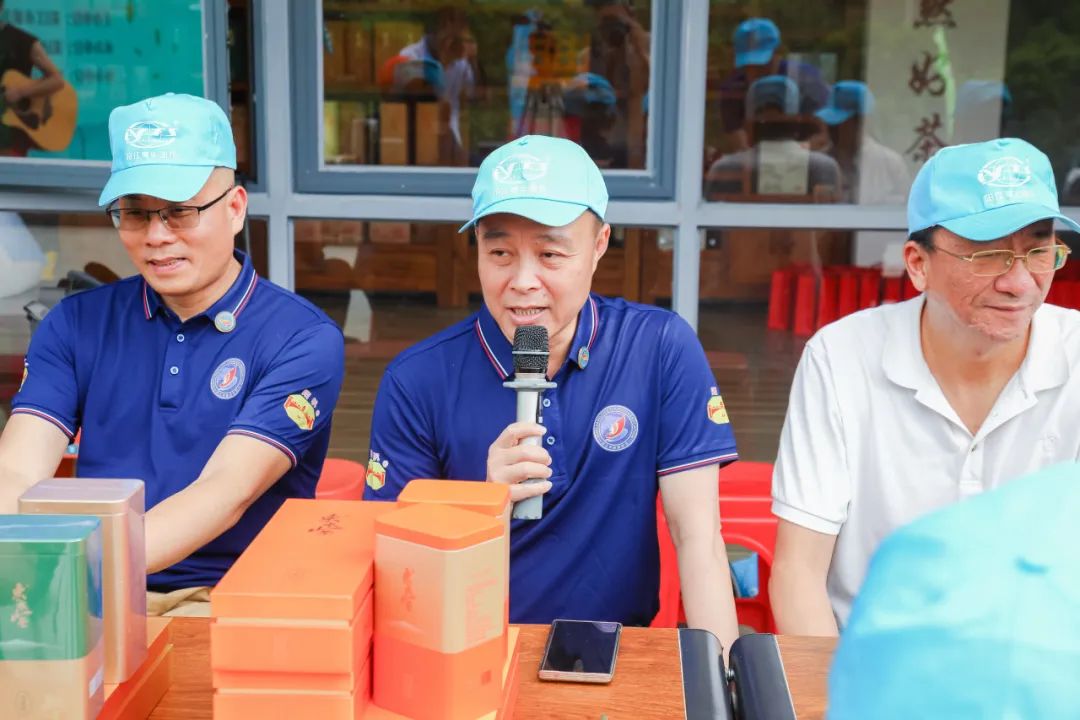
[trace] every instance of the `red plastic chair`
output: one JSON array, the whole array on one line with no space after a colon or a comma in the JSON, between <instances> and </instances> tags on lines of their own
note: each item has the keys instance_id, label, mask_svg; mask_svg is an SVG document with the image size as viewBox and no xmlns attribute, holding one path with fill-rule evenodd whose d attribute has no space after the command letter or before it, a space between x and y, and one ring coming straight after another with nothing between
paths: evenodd
<instances>
[{"instance_id":1,"label":"red plastic chair","mask_svg":"<svg viewBox=\"0 0 1080 720\"><path fill-rule=\"evenodd\" d=\"M363 494L366 474L366 468L363 464L349 460L337 458L327 458L324 463L321 475L318 481L315 495L316 499L360 500Z\"/></svg>"},{"instance_id":2,"label":"red plastic chair","mask_svg":"<svg viewBox=\"0 0 1080 720\"><path fill-rule=\"evenodd\" d=\"M737 462L719 472L720 512L725 543L738 545L756 553L758 558L758 595L752 598L736 598L737 617L740 624L750 626L762 632L775 632L775 624L768 595L768 586L774 554L778 519L771 513L771 485L772 465L768 463ZM660 609L651 625L655 627L674 627L685 620L682 606L676 553L661 503L658 498L657 517L661 572L659 593Z\"/></svg>"}]
</instances>

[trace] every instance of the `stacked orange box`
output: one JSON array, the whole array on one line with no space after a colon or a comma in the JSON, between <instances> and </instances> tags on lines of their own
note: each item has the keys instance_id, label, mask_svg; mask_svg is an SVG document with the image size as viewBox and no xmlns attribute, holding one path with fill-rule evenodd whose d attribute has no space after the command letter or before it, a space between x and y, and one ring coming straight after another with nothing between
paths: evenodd
<instances>
[{"instance_id":1,"label":"stacked orange box","mask_svg":"<svg viewBox=\"0 0 1080 720\"><path fill-rule=\"evenodd\" d=\"M172 653L173 649L168 626L172 619L161 617L148 617L146 621L148 650L144 660L125 682L105 685L105 702L97 720L145 720L167 691L171 683Z\"/></svg>"},{"instance_id":2,"label":"stacked orange box","mask_svg":"<svg viewBox=\"0 0 1080 720\"><path fill-rule=\"evenodd\" d=\"M215 720L246 719L257 717L316 717L322 720L352 720L362 714L370 698L374 566L373 561L374 526L378 517L395 511L395 503L291 499L283 505L212 592L211 663L214 689L214 714Z\"/></svg>"},{"instance_id":3,"label":"stacked orange box","mask_svg":"<svg viewBox=\"0 0 1080 720\"><path fill-rule=\"evenodd\" d=\"M509 486L487 482L450 480L416 479L408 483L398 497L398 505L403 508L418 504L432 504L447 505L480 513L497 519L504 525L505 547L505 566L504 573L506 580L503 632L507 637L507 654L513 649L507 631L509 627L510 525L512 509Z\"/></svg>"},{"instance_id":4,"label":"stacked orange box","mask_svg":"<svg viewBox=\"0 0 1080 720\"><path fill-rule=\"evenodd\" d=\"M376 523L375 552L376 580L373 697L379 707L416 719L470 720L498 711L503 698L503 672L505 665L506 540L505 523L497 518L443 504L416 504L381 516Z\"/></svg>"},{"instance_id":5,"label":"stacked orange box","mask_svg":"<svg viewBox=\"0 0 1080 720\"><path fill-rule=\"evenodd\" d=\"M503 666L502 673L502 695L498 710L482 716L476 720L508 720L513 717L517 699L520 679L519 668L520 645L519 640L520 629L511 627L507 636L510 652ZM368 705L361 720L408 720L405 716L392 712L372 703Z\"/></svg>"}]
</instances>

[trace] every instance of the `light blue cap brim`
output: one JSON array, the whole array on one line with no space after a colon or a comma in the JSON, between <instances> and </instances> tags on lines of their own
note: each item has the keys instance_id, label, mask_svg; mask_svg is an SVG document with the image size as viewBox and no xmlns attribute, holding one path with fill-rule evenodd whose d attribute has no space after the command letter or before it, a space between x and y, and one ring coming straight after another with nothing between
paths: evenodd
<instances>
[{"instance_id":1,"label":"light blue cap brim","mask_svg":"<svg viewBox=\"0 0 1080 720\"><path fill-rule=\"evenodd\" d=\"M832 107L827 107L815 112L816 116L828 125L839 125L851 118L855 114L854 111L841 109Z\"/></svg>"},{"instance_id":2,"label":"light blue cap brim","mask_svg":"<svg viewBox=\"0 0 1080 720\"><path fill-rule=\"evenodd\" d=\"M585 211L591 209L588 205L555 200L521 197L514 197L493 203L474 215L472 219L461 227L458 232L464 232L484 217L495 214L507 213L520 216L549 227L562 227L574 221Z\"/></svg>"},{"instance_id":3,"label":"light blue cap brim","mask_svg":"<svg viewBox=\"0 0 1080 720\"><path fill-rule=\"evenodd\" d=\"M765 47L741 52L736 52L735 63L736 68L741 68L748 65L762 65L768 63L772 58L776 47Z\"/></svg>"},{"instance_id":4,"label":"light blue cap brim","mask_svg":"<svg viewBox=\"0 0 1080 720\"><path fill-rule=\"evenodd\" d=\"M216 166L156 165L149 164L133 166L114 172L110 177L99 198L98 206L107 206L120 197L137 194L158 198L171 202L180 202L188 200L197 194L207 182Z\"/></svg>"},{"instance_id":5,"label":"light blue cap brim","mask_svg":"<svg viewBox=\"0 0 1080 720\"><path fill-rule=\"evenodd\" d=\"M938 223L949 231L965 239L982 242L995 240L1009 235L1031 224L1048 219L1058 220L1074 231L1080 232L1080 224L1060 213L1041 205L1019 203L989 209L979 213L960 218Z\"/></svg>"}]
</instances>

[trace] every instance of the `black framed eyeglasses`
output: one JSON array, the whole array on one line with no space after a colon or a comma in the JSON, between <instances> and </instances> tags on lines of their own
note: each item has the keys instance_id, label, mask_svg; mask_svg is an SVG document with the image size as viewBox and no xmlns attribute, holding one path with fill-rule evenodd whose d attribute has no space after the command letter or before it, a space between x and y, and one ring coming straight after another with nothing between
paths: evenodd
<instances>
[{"instance_id":1,"label":"black framed eyeglasses","mask_svg":"<svg viewBox=\"0 0 1080 720\"><path fill-rule=\"evenodd\" d=\"M969 263L973 274L977 276L986 277L998 276L1008 272L1016 260L1020 258L1030 273L1039 274L1053 272L1063 267L1071 250L1067 245L1055 244L1031 249L1026 253L1016 253L1006 249L981 251L966 255L957 254L935 245L934 249Z\"/></svg>"},{"instance_id":2,"label":"black framed eyeglasses","mask_svg":"<svg viewBox=\"0 0 1080 720\"><path fill-rule=\"evenodd\" d=\"M155 210L149 210L137 208L129 208L111 207L105 211L110 217L115 228L127 231L141 231L148 228L152 215L157 215L165 226L175 230L180 229L190 229L198 226L202 212L224 199L237 185L232 185L216 198L201 206L173 205Z\"/></svg>"}]
</instances>

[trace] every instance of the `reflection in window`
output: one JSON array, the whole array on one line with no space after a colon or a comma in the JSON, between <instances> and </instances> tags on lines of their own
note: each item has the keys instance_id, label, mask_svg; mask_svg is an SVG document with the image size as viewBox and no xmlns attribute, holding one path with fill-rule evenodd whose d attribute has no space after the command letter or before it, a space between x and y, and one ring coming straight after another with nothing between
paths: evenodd
<instances>
[{"instance_id":1,"label":"reflection in window","mask_svg":"<svg viewBox=\"0 0 1080 720\"><path fill-rule=\"evenodd\" d=\"M1005 0L948 0L944 2L894 2L890 0L843 0L838 3L812 6L786 2L711 2L706 115L706 154L702 164L706 199L751 202L839 202L872 205L902 205L918 168L941 147L1008 136L1025 138L1051 156L1064 204L1080 204L1080 157L1074 143L1080 129L1080 98L1056 89L1069 86L1076 69L1047 48L1071 47L1080 29L1080 17L1058 2L1010 3Z\"/></svg>"},{"instance_id":2,"label":"reflection in window","mask_svg":"<svg viewBox=\"0 0 1080 720\"><path fill-rule=\"evenodd\" d=\"M185 0L139 0L103 3L93 0L5 0L0 18L0 82L4 87L4 114L0 119L0 156L61 158L81 160L110 160L107 120L113 107L167 92L203 94L202 4Z\"/></svg>"},{"instance_id":3,"label":"reflection in window","mask_svg":"<svg viewBox=\"0 0 1080 720\"><path fill-rule=\"evenodd\" d=\"M743 460L774 462L792 378L806 338L821 323L838 317L841 275L851 276L844 281L845 303L850 312L857 308L859 284L847 287L862 280L862 271L850 265L857 241L856 234L846 231L811 229L708 230L700 268L699 335L724 397ZM881 270L867 269L877 294L866 291L865 302L877 304L882 296Z\"/></svg>"},{"instance_id":4,"label":"reflection in window","mask_svg":"<svg viewBox=\"0 0 1080 720\"><path fill-rule=\"evenodd\" d=\"M477 166L486 155L509 139L531 133L563 136L581 143L602 168L645 168L648 106L651 10L648 3L623 0L596 0L575 4L542 4L508 1L489 7L459 0L421 10L387 3L375 10L370 2L327 0L323 4L323 116L325 163L440 166Z\"/></svg>"}]
</instances>

